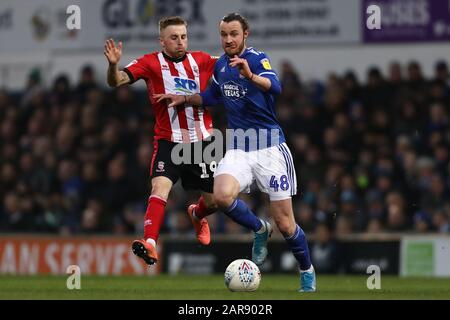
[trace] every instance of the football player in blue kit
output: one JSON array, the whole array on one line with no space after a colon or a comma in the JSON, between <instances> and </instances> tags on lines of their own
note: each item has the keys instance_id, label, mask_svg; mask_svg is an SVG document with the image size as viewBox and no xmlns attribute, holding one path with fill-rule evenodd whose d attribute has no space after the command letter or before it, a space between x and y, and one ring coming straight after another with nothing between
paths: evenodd
<instances>
[{"instance_id":1,"label":"football player in blue kit","mask_svg":"<svg viewBox=\"0 0 450 320\"><path fill-rule=\"evenodd\" d=\"M281 84L265 53L246 46L246 40L249 34L249 26L247 20L239 14L231 13L224 17L220 23L220 34L222 46L225 53L217 61L211 83L207 90L199 94L184 96L170 94L154 95L158 100L169 99L168 108L185 104L200 106L224 105L227 111L228 120L227 139L227 150L214 175L214 198L220 209L233 219L252 216L251 211L245 203L237 197L240 192L249 192L251 184L256 181L259 189L269 195L270 203L269 212L298 262L300 274L300 292L316 292L316 276L311 261L305 233L295 221L292 204L292 196L296 194L297 183L294 163L289 149L285 141L285 137L275 114L275 97L281 93ZM259 265L263 262L258 260L262 250L266 250L265 244L272 230L271 226L260 219L261 225L249 226L256 230L262 230L266 232L255 233L252 255L253 261ZM229 136L230 128L234 134Z\"/></svg>"}]
</instances>

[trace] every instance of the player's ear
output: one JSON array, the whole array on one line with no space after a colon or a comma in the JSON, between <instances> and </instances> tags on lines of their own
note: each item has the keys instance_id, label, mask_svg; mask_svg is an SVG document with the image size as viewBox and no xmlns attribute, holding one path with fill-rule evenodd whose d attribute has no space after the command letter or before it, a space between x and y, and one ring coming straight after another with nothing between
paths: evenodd
<instances>
[{"instance_id":1,"label":"player's ear","mask_svg":"<svg viewBox=\"0 0 450 320\"><path fill-rule=\"evenodd\" d=\"M249 30L245 30L247 31L244 31L244 40L246 40L249 35Z\"/></svg>"}]
</instances>

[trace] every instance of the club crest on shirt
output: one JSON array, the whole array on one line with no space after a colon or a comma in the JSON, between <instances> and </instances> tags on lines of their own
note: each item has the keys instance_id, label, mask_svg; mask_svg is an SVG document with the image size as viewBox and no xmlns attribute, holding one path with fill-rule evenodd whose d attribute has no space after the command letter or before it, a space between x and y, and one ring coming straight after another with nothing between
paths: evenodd
<instances>
[{"instance_id":1,"label":"club crest on shirt","mask_svg":"<svg viewBox=\"0 0 450 320\"><path fill-rule=\"evenodd\" d=\"M157 165L156 173L157 172L164 172L165 170L164 165L165 167L165 163L163 161L159 161Z\"/></svg>"},{"instance_id":2,"label":"club crest on shirt","mask_svg":"<svg viewBox=\"0 0 450 320\"><path fill-rule=\"evenodd\" d=\"M265 58L260 61L264 68L264 69L268 70L272 70L272 68L268 59L266 58Z\"/></svg>"},{"instance_id":3,"label":"club crest on shirt","mask_svg":"<svg viewBox=\"0 0 450 320\"><path fill-rule=\"evenodd\" d=\"M198 77L199 75L199 70L197 66L193 66L192 68L194 75Z\"/></svg>"}]
</instances>

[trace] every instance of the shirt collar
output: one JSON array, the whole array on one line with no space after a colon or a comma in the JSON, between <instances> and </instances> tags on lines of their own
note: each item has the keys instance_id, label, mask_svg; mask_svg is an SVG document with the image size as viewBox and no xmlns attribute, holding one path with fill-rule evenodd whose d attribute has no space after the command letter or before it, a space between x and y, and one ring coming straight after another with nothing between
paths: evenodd
<instances>
[{"instance_id":1,"label":"shirt collar","mask_svg":"<svg viewBox=\"0 0 450 320\"><path fill-rule=\"evenodd\" d=\"M243 51L239 56L241 58L245 57L248 53L249 50L254 49L251 47L246 47ZM230 60L230 57L226 54L223 55L225 56L227 60Z\"/></svg>"},{"instance_id":2,"label":"shirt collar","mask_svg":"<svg viewBox=\"0 0 450 320\"><path fill-rule=\"evenodd\" d=\"M175 63L181 62L182 61L186 58L187 54L187 53L183 56L179 58L175 58L171 57L168 55L163 51L162 52L162 53L165 59L169 60Z\"/></svg>"}]
</instances>

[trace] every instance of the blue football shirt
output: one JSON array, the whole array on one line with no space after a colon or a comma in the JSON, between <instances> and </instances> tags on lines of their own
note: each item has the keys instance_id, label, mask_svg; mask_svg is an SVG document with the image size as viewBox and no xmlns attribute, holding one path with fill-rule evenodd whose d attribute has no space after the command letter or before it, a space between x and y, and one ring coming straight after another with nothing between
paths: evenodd
<instances>
[{"instance_id":1,"label":"blue football shirt","mask_svg":"<svg viewBox=\"0 0 450 320\"><path fill-rule=\"evenodd\" d=\"M226 107L228 119L228 129L232 129L233 137L227 137L228 148L239 149L250 151L262 149L278 145L285 142L284 134L275 114L275 97L281 93L281 85L276 73L272 68L266 54L249 47L239 57L246 59L252 72L257 75L268 78L271 82L271 88L267 91L263 91L240 74L237 67L230 67L230 58L225 54L220 57L216 63L212 81L207 90L202 93L203 105L210 106L221 104Z\"/></svg>"}]
</instances>

